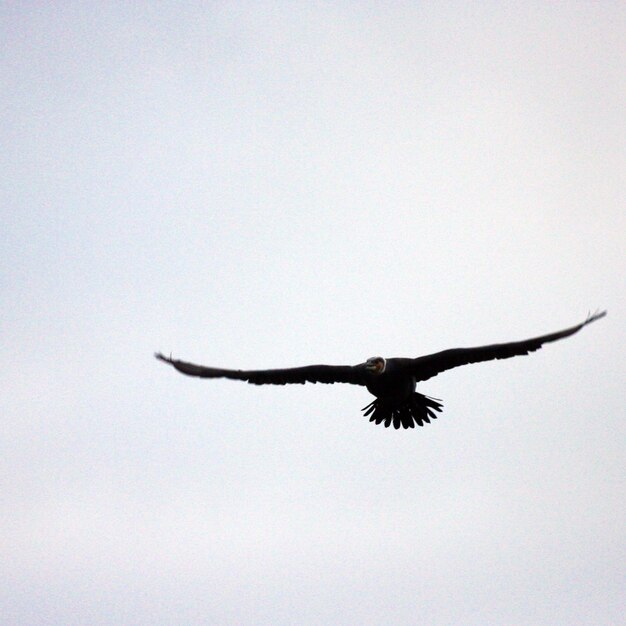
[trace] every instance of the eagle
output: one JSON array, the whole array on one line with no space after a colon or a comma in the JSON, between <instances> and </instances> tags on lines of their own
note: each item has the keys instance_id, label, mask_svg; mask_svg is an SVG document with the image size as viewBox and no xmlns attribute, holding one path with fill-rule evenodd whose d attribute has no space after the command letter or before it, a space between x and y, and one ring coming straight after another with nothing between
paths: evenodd
<instances>
[{"instance_id":1,"label":"eagle","mask_svg":"<svg viewBox=\"0 0 626 626\"><path fill-rule=\"evenodd\" d=\"M277 385L315 383L344 383L364 386L376 398L362 409L371 422L389 427L393 425L395 429L420 427L438 417L443 407L441 400L424 395L415 390L417 384L450 369L468 364L525 355L540 349L546 343L556 341L575 334L587 325L605 316L606 310L589 315L584 322L564 330L520 341L476 347L450 349L415 358L384 358L380 356L372 357L357 365L312 365L285 369L239 370L208 367L178 360L156 353L155 358L171 365L182 374L202 378L224 378L244 381L257 385Z\"/></svg>"}]
</instances>

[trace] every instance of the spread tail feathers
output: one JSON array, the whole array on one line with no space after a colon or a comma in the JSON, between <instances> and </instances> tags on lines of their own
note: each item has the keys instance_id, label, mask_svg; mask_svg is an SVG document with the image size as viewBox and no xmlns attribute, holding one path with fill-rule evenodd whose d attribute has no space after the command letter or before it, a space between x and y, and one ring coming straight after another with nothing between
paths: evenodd
<instances>
[{"instance_id":1,"label":"spread tail feathers","mask_svg":"<svg viewBox=\"0 0 626 626\"><path fill-rule=\"evenodd\" d=\"M369 421L378 424L384 423L386 428L392 424L397 430L401 426L406 429L415 427L415 423L420 426L424 426L424 422L429 423L431 419L437 419L435 412L441 412L443 404L436 399L414 392L403 404L397 405L390 404L383 399L378 398L362 409L365 416L370 416Z\"/></svg>"}]
</instances>

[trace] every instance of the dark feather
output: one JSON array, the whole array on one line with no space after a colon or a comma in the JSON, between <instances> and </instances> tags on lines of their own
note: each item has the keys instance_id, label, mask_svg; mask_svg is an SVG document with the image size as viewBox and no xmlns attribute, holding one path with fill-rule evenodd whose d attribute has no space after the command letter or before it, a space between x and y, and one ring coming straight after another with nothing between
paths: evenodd
<instances>
[{"instance_id":1,"label":"dark feather","mask_svg":"<svg viewBox=\"0 0 626 626\"><path fill-rule=\"evenodd\" d=\"M414 391L411 396L397 404L390 404L389 400L376 399L362 409L365 416L370 415L369 421L378 424L385 422L385 427L389 427L392 423L396 429L401 426L406 429L424 425L437 417L434 411L441 411L443 406L440 402L430 397Z\"/></svg>"},{"instance_id":2,"label":"dark feather","mask_svg":"<svg viewBox=\"0 0 626 626\"><path fill-rule=\"evenodd\" d=\"M160 360L170 364L180 372L187 375L204 378L225 378L245 381L255 385L272 384L276 385L314 383L347 383L361 385L365 384L364 369L360 366L347 366L315 365L293 368L261 370L234 370L208 367L173 359L158 353L154 356Z\"/></svg>"},{"instance_id":3,"label":"dark feather","mask_svg":"<svg viewBox=\"0 0 626 626\"><path fill-rule=\"evenodd\" d=\"M577 333L585 326L605 316L607 311L603 311L590 316L582 323L567 329L553 333L517 342L513 342L470 348L451 349L410 360L406 365L418 382L426 380L452 368L478 362L510 358L516 356L526 355L541 348L543 344L555 341Z\"/></svg>"}]
</instances>

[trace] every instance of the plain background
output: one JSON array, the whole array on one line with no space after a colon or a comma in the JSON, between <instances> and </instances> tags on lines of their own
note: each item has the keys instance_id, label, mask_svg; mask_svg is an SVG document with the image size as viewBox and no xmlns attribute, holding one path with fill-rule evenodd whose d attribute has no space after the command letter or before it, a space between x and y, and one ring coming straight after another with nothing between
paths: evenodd
<instances>
[{"instance_id":1,"label":"plain background","mask_svg":"<svg viewBox=\"0 0 626 626\"><path fill-rule=\"evenodd\" d=\"M624 612L624 283L626 123L626 9L621 2L390 2L361 2L1 3L1 295L0 612L7 624L594 624L618 624ZM421 385L420 391L444 400L444 415L423 429L396 431L370 425L358 410L371 400L365 389L346 385L276 388L185 378L151 358L156 349L208 365L249 368L361 362L371 355L416 356L447 348L521 339L578 324L595 307L608 308L609 317L531 356L456 369Z\"/></svg>"}]
</instances>

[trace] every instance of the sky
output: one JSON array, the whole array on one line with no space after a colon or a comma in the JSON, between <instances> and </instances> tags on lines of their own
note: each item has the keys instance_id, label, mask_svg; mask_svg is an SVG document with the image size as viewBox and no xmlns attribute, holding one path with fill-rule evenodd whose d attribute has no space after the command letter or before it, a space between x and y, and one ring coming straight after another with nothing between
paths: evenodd
<instances>
[{"instance_id":1,"label":"sky","mask_svg":"<svg viewBox=\"0 0 626 626\"><path fill-rule=\"evenodd\" d=\"M626 170L626 6L619 2L259 2L3 2L0 8L1 265L0 612L8 625L249 624L607 625L620 623L626 606L624 586L626 468L624 462ZM356 364L373 355L414 357L444 349L523 339L575 325L596 308L608 309L608 317L530 356L458 368L419 385L419 391L443 400L444 414L423 429L397 431L370 424L360 411L371 399L365 388L348 385L265 386L185 377L152 358L155 350L206 365L253 369L325 363Z\"/></svg>"}]
</instances>

